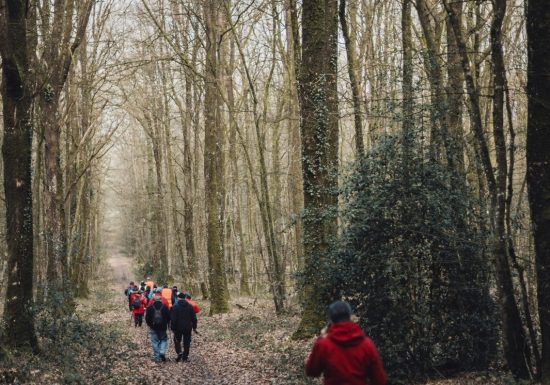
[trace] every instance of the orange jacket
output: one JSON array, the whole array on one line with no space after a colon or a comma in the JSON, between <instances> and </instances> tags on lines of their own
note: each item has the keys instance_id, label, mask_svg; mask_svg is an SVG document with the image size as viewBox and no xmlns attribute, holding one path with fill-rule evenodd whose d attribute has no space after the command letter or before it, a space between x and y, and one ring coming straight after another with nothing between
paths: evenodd
<instances>
[{"instance_id":1,"label":"orange jacket","mask_svg":"<svg viewBox=\"0 0 550 385\"><path fill-rule=\"evenodd\" d=\"M168 305L168 309L171 309L172 305L172 290L169 288L163 288L161 292L161 296L167 301Z\"/></svg>"},{"instance_id":2,"label":"orange jacket","mask_svg":"<svg viewBox=\"0 0 550 385\"><path fill-rule=\"evenodd\" d=\"M149 280L145 282L145 285L149 287L151 289L153 288L154 284L155 283L151 280Z\"/></svg>"},{"instance_id":3,"label":"orange jacket","mask_svg":"<svg viewBox=\"0 0 550 385\"><path fill-rule=\"evenodd\" d=\"M154 302L154 297L156 296L160 296L160 293L155 293L151 299L149 301L147 305L147 307L151 306ZM161 301L167 308L169 307L169 303L168 302L165 298L161 296Z\"/></svg>"}]
</instances>

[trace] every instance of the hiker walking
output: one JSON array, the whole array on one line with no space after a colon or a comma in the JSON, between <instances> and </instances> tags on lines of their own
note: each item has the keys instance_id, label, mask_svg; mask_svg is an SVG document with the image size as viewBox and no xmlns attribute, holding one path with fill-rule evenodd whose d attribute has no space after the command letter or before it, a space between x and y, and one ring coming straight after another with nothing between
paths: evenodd
<instances>
[{"instance_id":1,"label":"hiker walking","mask_svg":"<svg viewBox=\"0 0 550 385\"><path fill-rule=\"evenodd\" d=\"M318 377L323 373L325 385L336 385L340 384L355 385L385 385L387 380L383 367L376 348L372 340L365 336L360 326L351 321L351 306L345 301L336 301L329 306L330 323L326 331L322 332L321 336L317 339L311 352L305 363L306 374L311 377Z\"/></svg>"},{"instance_id":2,"label":"hiker walking","mask_svg":"<svg viewBox=\"0 0 550 385\"><path fill-rule=\"evenodd\" d=\"M133 307L132 311L134 318L134 323L135 327L142 327L143 318L145 311L145 305L147 304L147 300L144 297L141 291L138 291L136 297L135 295L132 304Z\"/></svg>"},{"instance_id":3,"label":"hiker walking","mask_svg":"<svg viewBox=\"0 0 550 385\"><path fill-rule=\"evenodd\" d=\"M191 336L192 330L197 332L197 317L191 305L186 301L184 293L179 293L177 297L178 299L176 303L172 308L170 313L171 323L171 330L173 331L175 348L177 355L176 361L187 361L190 352ZM183 353L181 346L182 338L183 340Z\"/></svg>"},{"instance_id":4,"label":"hiker walking","mask_svg":"<svg viewBox=\"0 0 550 385\"><path fill-rule=\"evenodd\" d=\"M154 302L156 298L159 298L163 305L167 307L168 310L170 310L170 307L168 302L162 295L162 288L161 290L160 288L155 290L148 302L147 307L150 307Z\"/></svg>"},{"instance_id":5,"label":"hiker walking","mask_svg":"<svg viewBox=\"0 0 550 385\"><path fill-rule=\"evenodd\" d=\"M154 359L155 362L166 361L167 337L167 327L170 320L170 313L167 307L162 302L160 296L155 296L153 304L147 308L145 318L146 322L150 329L150 334L153 351Z\"/></svg>"},{"instance_id":6,"label":"hiker walking","mask_svg":"<svg viewBox=\"0 0 550 385\"><path fill-rule=\"evenodd\" d=\"M129 284L129 285L124 291L124 293L128 300L129 311L132 311L132 306L130 297L134 287L134 283L132 280Z\"/></svg>"},{"instance_id":7,"label":"hiker walking","mask_svg":"<svg viewBox=\"0 0 550 385\"><path fill-rule=\"evenodd\" d=\"M175 305L177 302L178 289L176 285L175 284L172 288L171 301L172 305Z\"/></svg>"},{"instance_id":8,"label":"hiker walking","mask_svg":"<svg viewBox=\"0 0 550 385\"><path fill-rule=\"evenodd\" d=\"M168 286L168 284L164 284L162 289L161 290L161 296L165 299L168 304L168 309L171 309L173 305L172 300L172 291Z\"/></svg>"},{"instance_id":9,"label":"hiker walking","mask_svg":"<svg viewBox=\"0 0 550 385\"><path fill-rule=\"evenodd\" d=\"M152 280L150 276L149 275L146 279L145 284L145 286L149 287L151 289L156 288L154 281Z\"/></svg>"}]
</instances>

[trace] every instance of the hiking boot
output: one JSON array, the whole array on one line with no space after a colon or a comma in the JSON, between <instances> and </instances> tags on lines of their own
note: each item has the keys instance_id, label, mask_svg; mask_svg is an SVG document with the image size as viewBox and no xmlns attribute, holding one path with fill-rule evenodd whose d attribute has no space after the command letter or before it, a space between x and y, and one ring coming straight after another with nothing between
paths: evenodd
<instances>
[{"instance_id":1,"label":"hiking boot","mask_svg":"<svg viewBox=\"0 0 550 385\"><path fill-rule=\"evenodd\" d=\"M181 361L184 362L188 361L188 357L186 356L182 356Z\"/></svg>"},{"instance_id":2,"label":"hiking boot","mask_svg":"<svg viewBox=\"0 0 550 385\"><path fill-rule=\"evenodd\" d=\"M178 355L176 359L176 362L178 362L182 361L183 357L183 354L182 353L178 354Z\"/></svg>"},{"instance_id":3,"label":"hiking boot","mask_svg":"<svg viewBox=\"0 0 550 385\"><path fill-rule=\"evenodd\" d=\"M160 354L160 358L162 362L166 362L166 358L164 354Z\"/></svg>"}]
</instances>

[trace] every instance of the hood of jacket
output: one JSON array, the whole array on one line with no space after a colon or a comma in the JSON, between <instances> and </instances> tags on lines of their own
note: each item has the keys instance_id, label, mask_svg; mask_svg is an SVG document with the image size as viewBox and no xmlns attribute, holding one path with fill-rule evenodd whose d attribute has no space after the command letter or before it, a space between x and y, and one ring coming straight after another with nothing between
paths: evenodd
<instances>
[{"instance_id":1,"label":"hood of jacket","mask_svg":"<svg viewBox=\"0 0 550 385\"><path fill-rule=\"evenodd\" d=\"M345 346L353 346L358 344L362 342L365 336L360 326L355 323L350 321L351 322L342 322L333 324L329 326L328 333L328 338L338 345Z\"/></svg>"}]
</instances>

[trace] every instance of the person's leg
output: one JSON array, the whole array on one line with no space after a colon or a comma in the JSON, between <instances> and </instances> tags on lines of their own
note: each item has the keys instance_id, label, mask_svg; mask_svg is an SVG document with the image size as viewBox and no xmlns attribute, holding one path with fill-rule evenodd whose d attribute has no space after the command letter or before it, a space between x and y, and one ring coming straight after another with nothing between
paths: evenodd
<instances>
[{"instance_id":1,"label":"person's leg","mask_svg":"<svg viewBox=\"0 0 550 385\"><path fill-rule=\"evenodd\" d=\"M143 314L138 314L136 315L137 319L137 322L139 327L142 327L143 318Z\"/></svg>"},{"instance_id":2,"label":"person's leg","mask_svg":"<svg viewBox=\"0 0 550 385\"><path fill-rule=\"evenodd\" d=\"M139 316L138 314L134 314L134 326L137 327L138 325L139 320Z\"/></svg>"},{"instance_id":3,"label":"person's leg","mask_svg":"<svg viewBox=\"0 0 550 385\"><path fill-rule=\"evenodd\" d=\"M166 360L165 356L167 348L167 335L166 331L161 331L163 332L159 332L160 336L159 341L160 342L159 347L160 358L163 362L164 361Z\"/></svg>"},{"instance_id":4,"label":"person's leg","mask_svg":"<svg viewBox=\"0 0 550 385\"><path fill-rule=\"evenodd\" d=\"M181 353L181 347L182 337L182 333L177 331L173 333L174 339L174 344L175 350L178 355L178 357Z\"/></svg>"},{"instance_id":5,"label":"person's leg","mask_svg":"<svg viewBox=\"0 0 550 385\"><path fill-rule=\"evenodd\" d=\"M188 356L189 356L191 340L191 331L187 332L187 331L183 333L183 343L184 347L183 356L183 360L187 360Z\"/></svg>"},{"instance_id":6,"label":"person's leg","mask_svg":"<svg viewBox=\"0 0 550 385\"><path fill-rule=\"evenodd\" d=\"M153 351L153 357L156 362L159 362L160 360L159 341L159 337L156 331L152 330L150 330L150 334Z\"/></svg>"}]
</instances>

